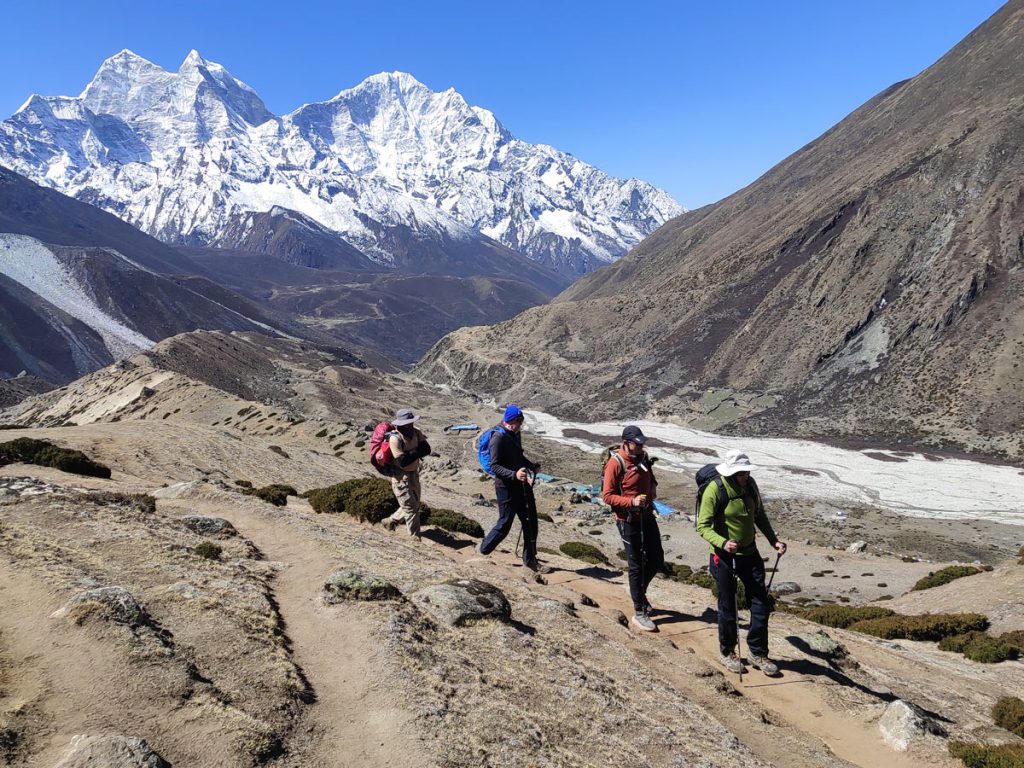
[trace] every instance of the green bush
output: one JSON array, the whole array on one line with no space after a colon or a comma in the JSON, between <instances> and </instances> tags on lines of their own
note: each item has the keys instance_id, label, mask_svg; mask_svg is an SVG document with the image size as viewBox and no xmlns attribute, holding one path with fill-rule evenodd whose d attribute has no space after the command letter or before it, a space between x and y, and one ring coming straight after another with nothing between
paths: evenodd
<instances>
[{"instance_id":1,"label":"green bush","mask_svg":"<svg viewBox=\"0 0 1024 768\"><path fill-rule=\"evenodd\" d=\"M82 498L102 506L111 505L127 506L139 512L146 514L154 514L156 510L156 498L148 494L130 494L118 492L83 493Z\"/></svg>"},{"instance_id":2,"label":"green bush","mask_svg":"<svg viewBox=\"0 0 1024 768\"><path fill-rule=\"evenodd\" d=\"M1018 736L1024 739L1024 701L1017 697L1004 697L993 706L992 715L994 723L999 727L1012 732Z\"/></svg>"},{"instance_id":3,"label":"green bush","mask_svg":"<svg viewBox=\"0 0 1024 768\"><path fill-rule=\"evenodd\" d=\"M247 488L243 488L242 493L256 497L275 506L286 506L288 496L298 496L297 490L292 486L280 484L271 484L257 489Z\"/></svg>"},{"instance_id":4,"label":"green bush","mask_svg":"<svg viewBox=\"0 0 1024 768\"><path fill-rule=\"evenodd\" d=\"M564 542L559 548L562 553L570 557L592 564L611 564L606 556L595 546L582 542Z\"/></svg>"},{"instance_id":5,"label":"green bush","mask_svg":"<svg viewBox=\"0 0 1024 768\"><path fill-rule=\"evenodd\" d=\"M317 438L322 438L328 435L328 428L324 428L315 434L316 439Z\"/></svg>"},{"instance_id":6,"label":"green bush","mask_svg":"<svg viewBox=\"0 0 1024 768\"><path fill-rule=\"evenodd\" d=\"M1024 768L1024 745L1014 744L990 745L951 741L948 746L949 755L960 760L969 768Z\"/></svg>"},{"instance_id":7,"label":"green bush","mask_svg":"<svg viewBox=\"0 0 1024 768\"><path fill-rule=\"evenodd\" d=\"M693 574L693 569L689 565L666 562L664 565L665 574L671 579L683 583L688 583Z\"/></svg>"},{"instance_id":8,"label":"green bush","mask_svg":"<svg viewBox=\"0 0 1024 768\"><path fill-rule=\"evenodd\" d=\"M713 591L713 593L718 589L714 577L706 570L698 570L693 573L689 580L690 584L708 589Z\"/></svg>"},{"instance_id":9,"label":"green bush","mask_svg":"<svg viewBox=\"0 0 1024 768\"><path fill-rule=\"evenodd\" d=\"M421 509L421 524L425 525L429 524L450 532L461 533L477 538L483 538L485 532L478 522L458 512L448 509L434 509L422 504Z\"/></svg>"},{"instance_id":10,"label":"green bush","mask_svg":"<svg viewBox=\"0 0 1024 768\"><path fill-rule=\"evenodd\" d=\"M808 610L802 615L806 618L817 623L836 628L847 628L860 621L876 619L893 616L895 612L890 609L872 606L857 606L826 605L814 607Z\"/></svg>"},{"instance_id":11,"label":"green bush","mask_svg":"<svg viewBox=\"0 0 1024 768\"><path fill-rule=\"evenodd\" d=\"M1020 653L1024 654L1024 630L1015 630L1000 634L999 639L1012 645L1017 648Z\"/></svg>"},{"instance_id":12,"label":"green bush","mask_svg":"<svg viewBox=\"0 0 1024 768\"><path fill-rule=\"evenodd\" d=\"M390 483L380 477L364 477L345 481L339 484L308 491L306 495L313 509L318 513L346 513L361 521L377 523L394 513L399 505L392 492Z\"/></svg>"},{"instance_id":13,"label":"green bush","mask_svg":"<svg viewBox=\"0 0 1024 768\"><path fill-rule=\"evenodd\" d=\"M218 560L222 553L222 547L212 542L204 541L194 547L193 552L197 555L206 559Z\"/></svg>"},{"instance_id":14,"label":"green bush","mask_svg":"<svg viewBox=\"0 0 1024 768\"><path fill-rule=\"evenodd\" d=\"M981 663L996 663L1017 657L1019 652L1017 647L1013 644L992 636L985 632L973 631L965 633L946 637L941 640L938 646L940 650L961 653L970 660Z\"/></svg>"},{"instance_id":15,"label":"green bush","mask_svg":"<svg viewBox=\"0 0 1024 768\"><path fill-rule=\"evenodd\" d=\"M930 573L916 582L911 589L911 591L918 591L936 587L967 576L974 575L981 572L981 569L971 566L953 565Z\"/></svg>"},{"instance_id":16,"label":"green bush","mask_svg":"<svg viewBox=\"0 0 1024 768\"><path fill-rule=\"evenodd\" d=\"M851 625L850 629L886 639L900 639L938 641L945 637L976 631L983 631L988 627L988 621L985 616L974 613L960 613L958 614L930 614L909 616L895 615L859 621Z\"/></svg>"},{"instance_id":17,"label":"green bush","mask_svg":"<svg viewBox=\"0 0 1024 768\"><path fill-rule=\"evenodd\" d=\"M0 444L0 466L10 463L19 462L54 468L66 472L80 475L107 479L111 478L111 469L94 461L78 450L60 448L47 441L23 437Z\"/></svg>"},{"instance_id":18,"label":"green bush","mask_svg":"<svg viewBox=\"0 0 1024 768\"><path fill-rule=\"evenodd\" d=\"M238 487L250 489L253 488L253 484L249 481L245 480L235 480L234 483Z\"/></svg>"}]
</instances>

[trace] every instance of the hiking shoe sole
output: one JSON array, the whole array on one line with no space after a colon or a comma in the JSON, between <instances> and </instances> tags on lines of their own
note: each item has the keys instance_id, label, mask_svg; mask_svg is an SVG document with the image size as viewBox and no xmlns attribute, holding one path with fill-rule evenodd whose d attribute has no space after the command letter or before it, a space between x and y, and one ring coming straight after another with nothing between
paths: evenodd
<instances>
[{"instance_id":1,"label":"hiking shoe sole","mask_svg":"<svg viewBox=\"0 0 1024 768\"><path fill-rule=\"evenodd\" d=\"M767 676L771 677L779 675L779 670L778 665L769 659L763 657L751 656L749 660L752 667L760 670Z\"/></svg>"}]
</instances>

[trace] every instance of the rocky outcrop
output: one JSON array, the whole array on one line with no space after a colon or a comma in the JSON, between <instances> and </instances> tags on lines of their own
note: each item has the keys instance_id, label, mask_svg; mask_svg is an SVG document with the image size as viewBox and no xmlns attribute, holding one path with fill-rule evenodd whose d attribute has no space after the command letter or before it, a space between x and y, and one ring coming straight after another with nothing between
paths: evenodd
<instances>
[{"instance_id":1,"label":"rocky outcrop","mask_svg":"<svg viewBox=\"0 0 1024 768\"><path fill-rule=\"evenodd\" d=\"M116 735L97 736L79 735L73 738L68 751L54 768L171 768L171 764L166 761L149 746L145 740L135 737Z\"/></svg>"},{"instance_id":2,"label":"rocky outcrop","mask_svg":"<svg viewBox=\"0 0 1024 768\"><path fill-rule=\"evenodd\" d=\"M429 586L411 594L410 599L417 605L444 623L454 626L463 626L483 620L494 619L505 621L511 617L511 607L504 593L493 585L474 579L460 579Z\"/></svg>"},{"instance_id":3,"label":"rocky outcrop","mask_svg":"<svg viewBox=\"0 0 1024 768\"><path fill-rule=\"evenodd\" d=\"M889 703L879 723L879 728L886 743L895 751L907 751L915 740L930 734L944 737L945 731L935 720L914 704L898 699Z\"/></svg>"}]
</instances>

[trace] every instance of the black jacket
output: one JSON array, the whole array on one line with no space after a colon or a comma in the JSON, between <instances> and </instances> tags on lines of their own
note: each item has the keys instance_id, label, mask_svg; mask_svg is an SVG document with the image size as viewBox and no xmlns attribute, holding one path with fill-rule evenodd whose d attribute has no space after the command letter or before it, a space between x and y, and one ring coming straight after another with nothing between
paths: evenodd
<instances>
[{"instance_id":1,"label":"black jacket","mask_svg":"<svg viewBox=\"0 0 1024 768\"><path fill-rule=\"evenodd\" d=\"M491 470L497 478L507 485L520 482L514 477L519 469L525 468L535 472L537 465L524 456L521 444L521 434L508 432L503 429L498 429L492 435L489 445Z\"/></svg>"}]
</instances>

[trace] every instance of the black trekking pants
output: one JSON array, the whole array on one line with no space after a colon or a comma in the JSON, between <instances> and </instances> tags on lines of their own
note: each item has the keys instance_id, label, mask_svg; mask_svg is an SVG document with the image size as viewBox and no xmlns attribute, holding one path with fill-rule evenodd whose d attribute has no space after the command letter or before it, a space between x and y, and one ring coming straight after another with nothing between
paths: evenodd
<instances>
[{"instance_id":1,"label":"black trekking pants","mask_svg":"<svg viewBox=\"0 0 1024 768\"><path fill-rule=\"evenodd\" d=\"M493 551L510 532L514 520L517 516L521 523L523 538L523 562L528 563L535 559L538 534L538 522L536 506L532 486L521 482L507 484L501 480L495 480L495 490L499 511L497 523L485 537L480 546L480 552L486 555Z\"/></svg>"},{"instance_id":2,"label":"black trekking pants","mask_svg":"<svg viewBox=\"0 0 1024 768\"><path fill-rule=\"evenodd\" d=\"M736 590L732 564L735 561L735 574L743 583L750 606L751 618L747 638L748 652L754 655L767 657L768 653L768 620L770 612L768 596L765 585L765 571L761 556L755 549L751 554L719 556L717 564L715 553L710 556L709 571L716 581L718 589L718 627L721 654L727 656L735 650L737 638Z\"/></svg>"},{"instance_id":3,"label":"black trekking pants","mask_svg":"<svg viewBox=\"0 0 1024 768\"><path fill-rule=\"evenodd\" d=\"M635 612L642 613L647 602L646 593L649 584L664 563L664 556L660 532L653 513L648 511L639 516L625 521L617 520L616 524L625 549L628 565L628 576L630 592Z\"/></svg>"}]
</instances>

